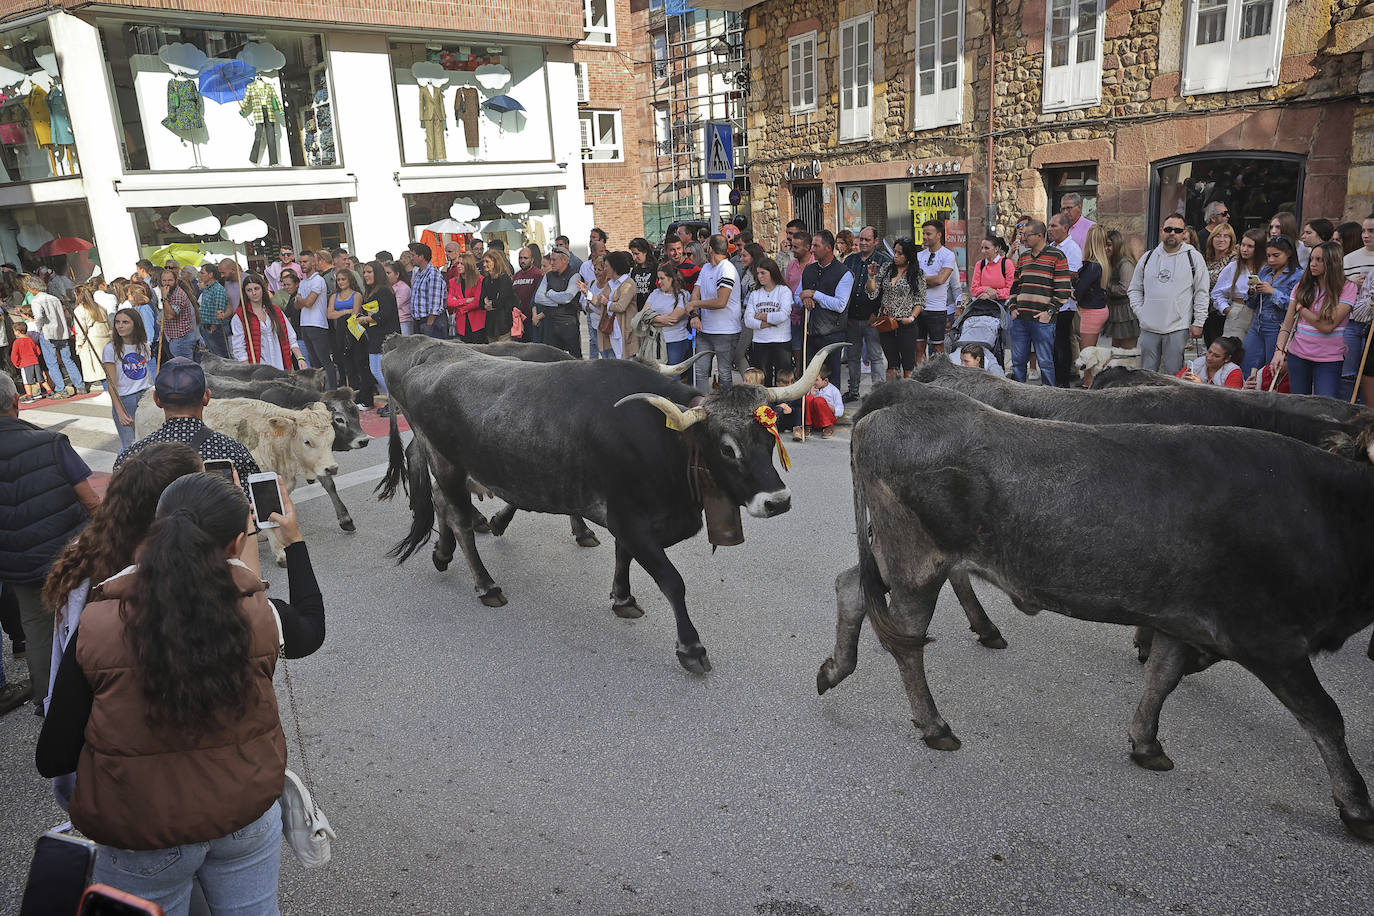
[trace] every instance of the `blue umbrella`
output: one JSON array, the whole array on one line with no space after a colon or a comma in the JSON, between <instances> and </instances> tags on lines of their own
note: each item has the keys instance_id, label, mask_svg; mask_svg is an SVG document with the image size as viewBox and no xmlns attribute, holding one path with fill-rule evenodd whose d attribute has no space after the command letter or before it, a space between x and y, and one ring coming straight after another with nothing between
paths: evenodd
<instances>
[{"instance_id":1,"label":"blue umbrella","mask_svg":"<svg viewBox=\"0 0 1374 916\"><path fill-rule=\"evenodd\" d=\"M222 104L234 101L242 101L245 97L245 90L256 74L255 68L250 64L237 60L229 60L208 68L199 75L199 90L202 97Z\"/></svg>"},{"instance_id":2,"label":"blue umbrella","mask_svg":"<svg viewBox=\"0 0 1374 916\"><path fill-rule=\"evenodd\" d=\"M525 111L525 107L519 102L508 95L503 94L495 96L481 103L483 107L505 114L504 113L511 111Z\"/></svg>"}]
</instances>

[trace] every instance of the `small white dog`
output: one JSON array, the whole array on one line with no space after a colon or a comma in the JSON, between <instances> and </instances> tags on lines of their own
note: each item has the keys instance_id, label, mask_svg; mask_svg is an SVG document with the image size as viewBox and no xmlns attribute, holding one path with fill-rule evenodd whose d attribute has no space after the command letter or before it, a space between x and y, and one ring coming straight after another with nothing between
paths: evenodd
<instances>
[{"instance_id":1,"label":"small white dog","mask_svg":"<svg viewBox=\"0 0 1374 916\"><path fill-rule=\"evenodd\" d=\"M1077 368L1082 372L1096 373L1111 366L1122 366L1138 370L1141 365L1141 352L1139 347L1129 349L1114 347L1102 347L1094 346L1082 348L1076 363Z\"/></svg>"}]
</instances>

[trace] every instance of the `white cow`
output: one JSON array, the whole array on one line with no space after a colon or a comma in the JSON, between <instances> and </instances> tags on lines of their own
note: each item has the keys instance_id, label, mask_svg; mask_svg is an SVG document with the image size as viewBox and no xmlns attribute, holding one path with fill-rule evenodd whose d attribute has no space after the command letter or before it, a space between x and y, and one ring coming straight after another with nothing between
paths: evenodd
<instances>
[{"instance_id":1,"label":"white cow","mask_svg":"<svg viewBox=\"0 0 1374 916\"><path fill-rule=\"evenodd\" d=\"M213 430L234 438L247 448L262 471L279 473L287 492L293 491L303 479L312 480L337 473L338 467L332 451L334 435L331 413L323 403L316 403L300 410L289 410L256 399L236 398L232 399L212 399L204 410L203 421ZM161 426L165 419L163 411L149 398L143 398L135 415L136 436L141 439ZM284 549L272 538L273 553L279 565L285 566Z\"/></svg>"}]
</instances>

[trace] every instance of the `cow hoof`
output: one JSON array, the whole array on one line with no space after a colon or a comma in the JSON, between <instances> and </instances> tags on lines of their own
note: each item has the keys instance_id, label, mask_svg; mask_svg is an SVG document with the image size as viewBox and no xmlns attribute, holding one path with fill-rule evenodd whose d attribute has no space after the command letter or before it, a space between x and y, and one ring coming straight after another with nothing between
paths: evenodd
<instances>
[{"instance_id":1,"label":"cow hoof","mask_svg":"<svg viewBox=\"0 0 1374 916\"><path fill-rule=\"evenodd\" d=\"M704 674L712 670L705 648L699 644L686 649L678 648L676 652L680 665L689 672L697 674Z\"/></svg>"},{"instance_id":2,"label":"cow hoof","mask_svg":"<svg viewBox=\"0 0 1374 916\"><path fill-rule=\"evenodd\" d=\"M819 669L816 678L816 686L818 695L823 695L829 689L835 685L831 681L830 674L834 667L833 659L827 658L822 664Z\"/></svg>"},{"instance_id":3,"label":"cow hoof","mask_svg":"<svg viewBox=\"0 0 1374 916\"><path fill-rule=\"evenodd\" d=\"M437 571L443 572L447 570L452 560L452 556L442 557L437 551L432 553L432 561Z\"/></svg>"},{"instance_id":4,"label":"cow hoof","mask_svg":"<svg viewBox=\"0 0 1374 916\"><path fill-rule=\"evenodd\" d=\"M1008 644L1004 637L998 631L993 634L985 637L980 637L978 641L985 647L998 650L1007 648Z\"/></svg>"},{"instance_id":5,"label":"cow hoof","mask_svg":"<svg viewBox=\"0 0 1374 916\"><path fill-rule=\"evenodd\" d=\"M506 605L508 601L499 587L493 587L488 591L480 595L480 599L483 604L489 607L502 607Z\"/></svg>"},{"instance_id":6,"label":"cow hoof","mask_svg":"<svg viewBox=\"0 0 1374 916\"><path fill-rule=\"evenodd\" d=\"M284 557L276 560L276 565L280 568L286 568L287 564L286 560Z\"/></svg>"},{"instance_id":7,"label":"cow hoof","mask_svg":"<svg viewBox=\"0 0 1374 916\"><path fill-rule=\"evenodd\" d=\"M356 526L351 518L339 520L340 529L347 532L352 532L356 531Z\"/></svg>"},{"instance_id":8,"label":"cow hoof","mask_svg":"<svg viewBox=\"0 0 1374 916\"><path fill-rule=\"evenodd\" d=\"M473 523L472 529L474 533L493 533L488 521L481 513L477 514Z\"/></svg>"},{"instance_id":9,"label":"cow hoof","mask_svg":"<svg viewBox=\"0 0 1374 916\"><path fill-rule=\"evenodd\" d=\"M923 740L929 749L944 751L957 751L962 747L961 742L946 725L940 733L933 735L923 735Z\"/></svg>"},{"instance_id":10,"label":"cow hoof","mask_svg":"<svg viewBox=\"0 0 1374 916\"><path fill-rule=\"evenodd\" d=\"M1340 809L1340 816L1347 829L1355 836L1365 841L1374 842L1374 818L1358 818L1348 815L1344 809Z\"/></svg>"},{"instance_id":11,"label":"cow hoof","mask_svg":"<svg viewBox=\"0 0 1374 916\"><path fill-rule=\"evenodd\" d=\"M586 548L592 548L600 546L600 541L594 533L589 532L585 534L580 535L575 539L578 546Z\"/></svg>"},{"instance_id":12,"label":"cow hoof","mask_svg":"<svg viewBox=\"0 0 1374 916\"><path fill-rule=\"evenodd\" d=\"M1145 769L1158 772L1165 772L1173 769L1174 763L1164 752L1162 746L1156 742L1142 745L1141 749L1132 749L1130 756L1132 761L1137 765Z\"/></svg>"},{"instance_id":13,"label":"cow hoof","mask_svg":"<svg viewBox=\"0 0 1374 916\"><path fill-rule=\"evenodd\" d=\"M504 535L507 525L503 523L495 517L488 522L488 531L495 537L500 537Z\"/></svg>"},{"instance_id":14,"label":"cow hoof","mask_svg":"<svg viewBox=\"0 0 1374 916\"><path fill-rule=\"evenodd\" d=\"M615 616L624 619L638 619L645 615L643 610L631 596L625 603L614 603L612 609Z\"/></svg>"}]
</instances>

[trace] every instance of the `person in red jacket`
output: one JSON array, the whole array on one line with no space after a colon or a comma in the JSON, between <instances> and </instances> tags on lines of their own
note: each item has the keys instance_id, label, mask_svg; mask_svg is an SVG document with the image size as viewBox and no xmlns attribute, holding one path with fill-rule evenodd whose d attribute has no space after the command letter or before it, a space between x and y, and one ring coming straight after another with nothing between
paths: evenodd
<instances>
[{"instance_id":1,"label":"person in red jacket","mask_svg":"<svg viewBox=\"0 0 1374 916\"><path fill-rule=\"evenodd\" d=\"M14 366L20 371L25 387L25 397L21 399L21 403L32 403L41 399L38 393L41 372L39 368L40 352L38 345L27 335L27 324L21 321L14 323L14 339L10 354Z\"/></svg>"},{"instance_id":2,"label":"person in red jacket","mask_svg":"<svg viewBox=\"0 0 1374 916\"><path fill-rule=\"evenodd\" d=\"M488 343L486 329L486 312L482 303L482 277L478 270L475 256L469 252L460 255L461 270L449 281L447 306L455 319L456 334L467 343Z\"/></svg>"}]
</instances>

